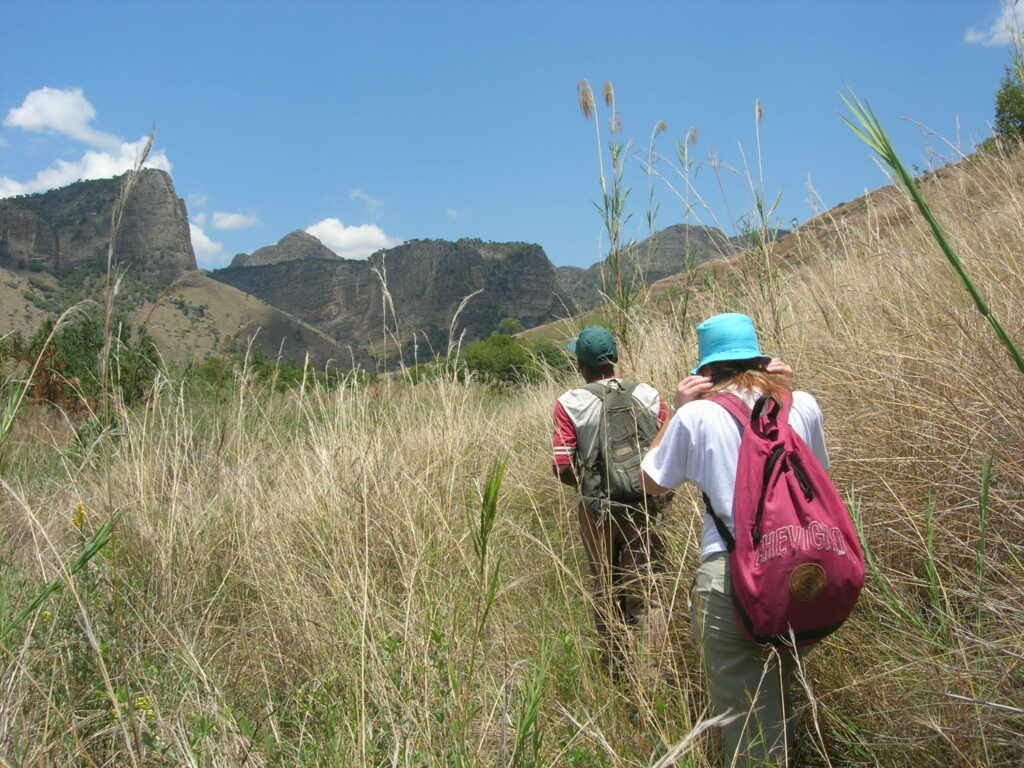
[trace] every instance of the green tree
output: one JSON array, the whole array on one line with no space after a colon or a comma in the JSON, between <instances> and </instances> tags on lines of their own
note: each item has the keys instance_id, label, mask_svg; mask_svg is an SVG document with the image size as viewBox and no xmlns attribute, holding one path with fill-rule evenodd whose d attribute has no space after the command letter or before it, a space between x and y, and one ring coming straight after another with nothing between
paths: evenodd
<instances>
[{"instance_id":1,"label":"green tree","mask_svg":"<svg viewBox=\"0 0 1024 768\"><path fill-rule=\"evenodd\" d=\"M1016 68L1007 67L999 88L996 93L995 122L994 126L996 135L1001 138L1016 138L1024 136L1024 87L1021 82L1020 74Z\"/></svg>"}]
</instances>

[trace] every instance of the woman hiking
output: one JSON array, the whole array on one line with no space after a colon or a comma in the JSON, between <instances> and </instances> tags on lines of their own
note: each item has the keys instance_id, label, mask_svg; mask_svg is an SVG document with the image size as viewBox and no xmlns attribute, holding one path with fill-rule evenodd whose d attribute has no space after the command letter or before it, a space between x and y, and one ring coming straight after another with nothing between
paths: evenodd
<instances>
[{"instance_id":1,"label":"woman hiking","mask_svg":"<svg viewBox=\"0 0 1024 768\"><path fill-rule=\"evenodd\" d=\"M826 470L828 466L820 408L807 392L791 391L792 368L762 353L750 317L732 313L713 316L698 327L699 364L676 387L673 404L675 412L661 427L641 465L641 479L647 494L664 494L687 481L697 484L731 537L734 533L732 514L741 436L738 422L725 408L703 397L721 392L737 396L750 408L763 394L776 398L792 392L792 404L788 421ZM752 640L738 621L733 608L727 545L710 513L704 512L700 561L691 595L691 613L696 641L701 650L714 710L719 715L731 715L735 718L723 726L726 766L785 765L791 684L796 664L793 648L775 649Z\"/></svg>"}]
</instances>

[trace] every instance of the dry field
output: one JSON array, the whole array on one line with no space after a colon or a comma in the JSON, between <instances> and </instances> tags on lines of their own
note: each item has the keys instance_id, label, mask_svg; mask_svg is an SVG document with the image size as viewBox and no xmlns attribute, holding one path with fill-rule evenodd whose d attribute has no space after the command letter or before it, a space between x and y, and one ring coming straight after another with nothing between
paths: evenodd
<instances>
[{"instance_id":1,"label":"dry field","mask_svg":"<svg viewBox=\"0 0 1024 768\"><path fill-rule=\"evenodd\" d=\"M14 766L706 766L717 764L715 734L700 731L708 712L685 603L700 534L697 495L680 492L663 522L671 566L661 587L671 612L674 647L657 688L610 678L597 662L571 500L549 474L549 420L554 398L571 382L554 380L506 392L445 380L267 393L243 379L221 400L191 401L164 379L146 407L119 414L111 437L71 439L58 426L24 413L0 488L0 615L4 628L0 674L0 764ZM1024 756L1024 380L964 294L909 204L894 190L882 190L846 214L820 216L780 252L737 257L676 298L637 314L621 373L653 382L666 394L695 360L694 324L714 312L737 309L754 315L768 349L784 357L823 406L835 480L850 502L870 555L869 582L854 617L807 659L791 764L812 766L1020 766ZM925 194L1003 326L1024 345L1024 156L973 158L925 185ZM117 514L109 545L85 566L70 573L91 537ZM17 628L9 624L52 581L59 585Z\"/></svg>"}]
</instances>

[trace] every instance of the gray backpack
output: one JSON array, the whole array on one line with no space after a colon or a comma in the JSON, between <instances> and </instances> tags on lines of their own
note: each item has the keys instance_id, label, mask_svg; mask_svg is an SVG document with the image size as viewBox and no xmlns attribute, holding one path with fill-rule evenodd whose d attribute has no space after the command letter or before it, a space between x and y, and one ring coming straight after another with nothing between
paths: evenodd
<instances>
[{"instance_id":1,"label":"gray backpack","mask_svg":"<svg viewBox=\"0 0 1024 768\"><path fill-rule=\"evenodd\" d=\"M580 493L584 504L593 512L618 511L642 507L645 497L640 483L639 474L641 459L658 431L659 423L657 416L633 396L637 383L612 380L607 383L596 382L583 387L602 401L602 412L597 441L579 456Z\"/></svg>"}]
</instances>

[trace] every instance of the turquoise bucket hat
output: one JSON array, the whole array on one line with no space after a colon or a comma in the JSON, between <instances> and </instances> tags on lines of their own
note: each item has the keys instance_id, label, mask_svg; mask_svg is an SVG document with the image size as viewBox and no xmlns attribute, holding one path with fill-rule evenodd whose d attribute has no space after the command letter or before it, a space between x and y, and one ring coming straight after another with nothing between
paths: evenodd
<instances>
[{"instance_id":1,"label":"turquoise bucket hat","mask_svg":"<svg viewBox=\"0 0 1024 768\"><path fill-rule=\"evenodd\" d=\"M748 360L754 358L770 359L770 355L762 354L756 335L753 322L749 316L736 313L724 313L712 317L701 323L697 328L699 363L690 373L695 375L704 366L710 363L731 360Z\"/></svg>"}]
</instances>

